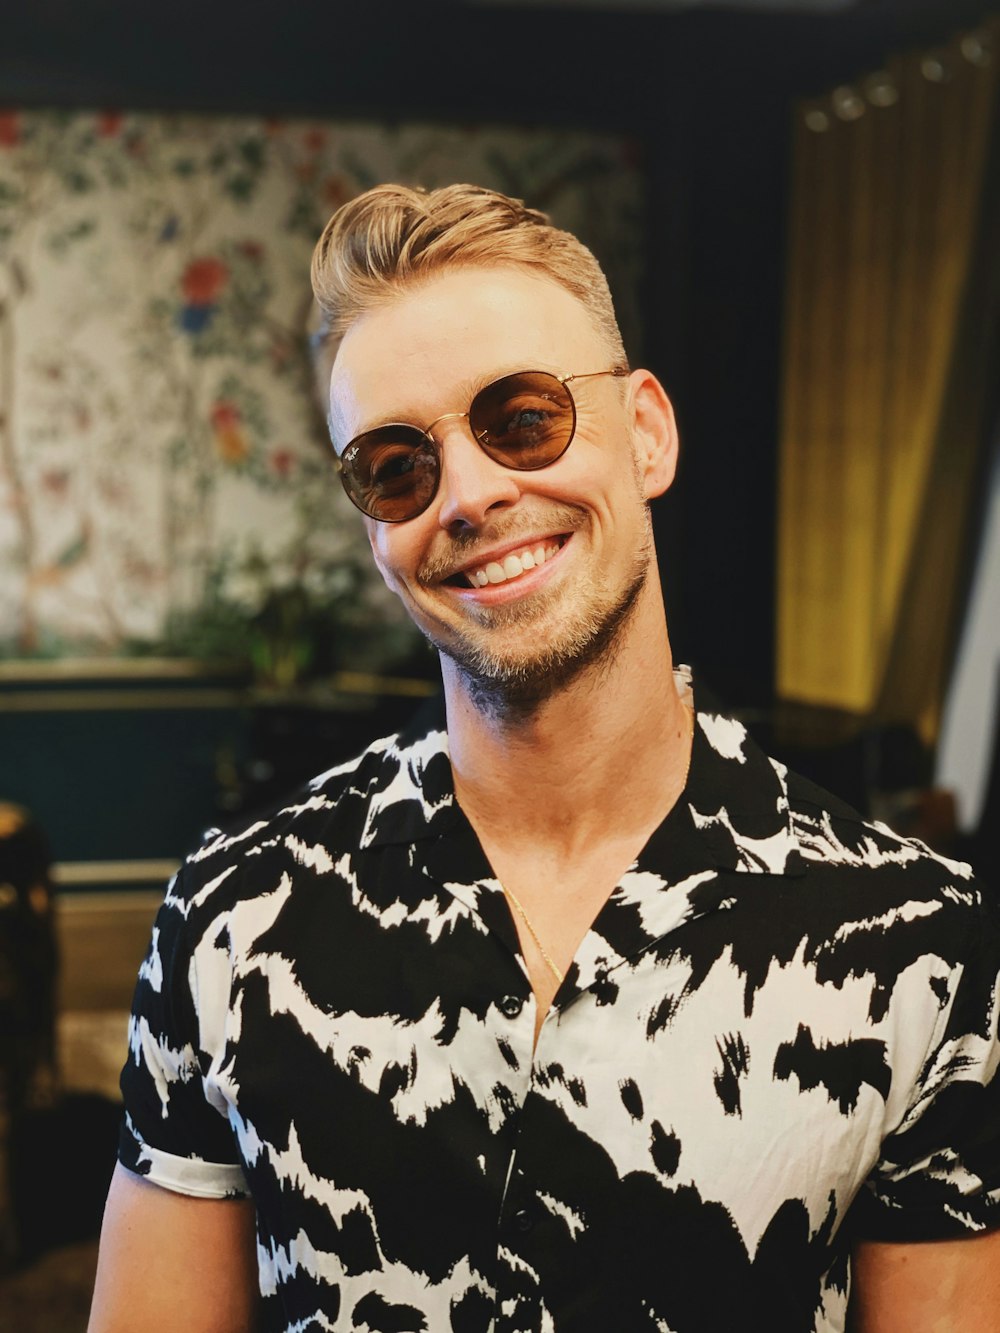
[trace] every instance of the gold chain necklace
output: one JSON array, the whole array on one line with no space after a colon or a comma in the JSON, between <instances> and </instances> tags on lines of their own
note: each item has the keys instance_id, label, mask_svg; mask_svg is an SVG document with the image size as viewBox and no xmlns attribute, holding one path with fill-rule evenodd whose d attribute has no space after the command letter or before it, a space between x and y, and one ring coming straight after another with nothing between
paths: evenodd
<instances>
[{"instance_id":1,"label":"gold chain necklace","mask_svg":"<svg viewBox=\"0 0 1000 1333\"><path fill-rule=\"evenodd\" d=\"M523 906L513 891L498 881L503 892L514 908L549 970L560 985L564 982L564 974L548 953ZM688 724L688 736L690 747L682 790L686 786L692 758L695 723L695 714L693 703L681 702Z\"/></svg>"},{"instance_id":2,"label":"gold chain necklace","mask_svg":"<svg viewBox=\"0 0 1000 1333\"><path fill-rule=\"evenodd\" d=\"M519 900L513 892L501 883L501 887L505 895L510 901L527 930L545 963L559 984L563 983L564 975L545 949L538 934Z\"/></svg>"}]
</instances>

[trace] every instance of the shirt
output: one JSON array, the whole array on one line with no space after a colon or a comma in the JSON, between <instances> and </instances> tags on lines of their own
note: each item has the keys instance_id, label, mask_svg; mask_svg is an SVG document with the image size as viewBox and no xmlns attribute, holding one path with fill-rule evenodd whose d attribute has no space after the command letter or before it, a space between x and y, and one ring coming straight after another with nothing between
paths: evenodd
<instances>
[{"instance_id":1,"label":"shirt","mask_svg":"<svg viewBox=\"0 0 1000 1333\"><path fill-rule=\"evenodd\" d=\"M851 1240L957 1237L1000 1224L1000 1081L998 1077L998 907L962 866L861 817L761 752L738 721L699 711L686 789L598 914L548 1012L533 1053L534 1003L509 906L454 793L443 720L423 720L314 781L277 813L233 834L213 833L170 884L138 982L122 1086L127 1112L120 1157L126 1167L171 1190L211 1197L250 1193L257 1209L259 1274L267 1329L452 1333L702 1333L740 1328L789 1333L845 1328Z\"/></svg>"}]
</instances>

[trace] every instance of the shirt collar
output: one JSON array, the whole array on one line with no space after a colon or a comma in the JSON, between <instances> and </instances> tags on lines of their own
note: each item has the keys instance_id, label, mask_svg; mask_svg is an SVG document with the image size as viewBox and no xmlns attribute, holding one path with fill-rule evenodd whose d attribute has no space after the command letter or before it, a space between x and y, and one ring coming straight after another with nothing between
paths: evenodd
<instances>
[{"instance_id":1,"label":"shirt collar","mask_svg":"<svg viewBox=\"0 0 1000 1333\"><path fill-rule=\"evenodd\" d=\"M709 857L717 868L740 872L790 875L804 873L805 863L792 825L785 767L762 752L739 720L715 713L698 712L691 766L685 791L680 802L704 846L703 856Z\"/></svg>"},{"instance_id":2,"label":"shirt collar","mask_svg":"<svg viewBox=\"0 0 1000 1333\"><path fill-rule=\"evenodd\" d=\"M792 876L804 874L806 864L792 828L784 767L765 757L739 721L710 712L697 713L690 768L683 794L649 839L600 912L581 944L554 1003L562 1009L586 989L614 984L610 979L620 966L685 924L736 904L760 874ZM373 788L362 846L410 845L410 864L446 887L500 938L525 970L511 913L474 830L455 800L442 701L422 711L407 730L384 747L384 776Z\"/></svg>"},{"instance_id":3,"label":"shirt collar","mask_svg":"<svg viewBox=\"0 0 1000 1333\"><path fill-rule=\"evenodd\" d=\"M650 860L662 866L666 856L677 872L716 869L745 873L800 874L806 868L790 819L785 767L764 755L740 721L713 712L697 712L689 774L682 797L653 834L640 857L640 864ZM431 700L399 736L383 743L381 774L371 793L362 846L378 846L454 837L468 824L455 799L442 698ZM481 852L475 873L490 873ZM462 854L468 853L467 839L461 836Z\"/></svg>"}]
</instances>

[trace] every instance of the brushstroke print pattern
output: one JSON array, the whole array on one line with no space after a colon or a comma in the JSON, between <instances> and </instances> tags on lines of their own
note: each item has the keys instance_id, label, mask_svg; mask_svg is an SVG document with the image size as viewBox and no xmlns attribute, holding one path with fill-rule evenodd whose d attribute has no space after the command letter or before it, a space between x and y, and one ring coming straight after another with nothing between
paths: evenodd
<instances>
[{"instance_id":1,"label":"brushstroke print pattern","mask_svg":"<svg viewBox=\"0 0 1000 1333\"><path fill-rule=\"evenodd\" d=\"M260 1282L269 1330L458 1333L691 1333L727 1329L830 1333L844 1329L852 1236L913 1239L962 1235L1000 1224L997 907L962 867L873 824L764 756L736 721L700 713L688 789L607 901L582 944L532 1051L534 1003L504 895L454 797L443 721L432 716L318 779L277 814L235 834L213 834L171 884L139 979L123 1086L129 1113L120 1153L125 1166L168 1188L211 1197L250 1192L257 1207Z\"/></svg>"}]
</instances>

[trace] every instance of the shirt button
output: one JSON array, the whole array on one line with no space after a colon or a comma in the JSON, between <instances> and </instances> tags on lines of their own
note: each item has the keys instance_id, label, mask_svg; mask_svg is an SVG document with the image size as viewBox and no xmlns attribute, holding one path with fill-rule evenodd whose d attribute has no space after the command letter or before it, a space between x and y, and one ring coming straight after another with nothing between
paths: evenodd
<instances>
[{"instance_id":1,"label":"shirt button","mask_svg":"<svg viewBox=\"0 0 1000 1333\"><path fill-rule=\"evenodd\" d=\"M534 1225L535 1220L534 1215L532 1210L526 1207L522 1207L515 1212L512 1217L512 1221L516 1230L522 1233L526 1233L530 1231Z\"/></svg>"},{"instance_id":2,"label":"shirt button","mask_svg":"<svg viewBox=\"0 0 1000 1333\"><path fill-rule=\"evenodd\" d=\"M502 1014L508 1018L512 1019L517 1017L522 1011L524 1004L523 999L515 994L509 994L502 997L498 1002L498 1006Z\"/></svg>"}]
</instances>

